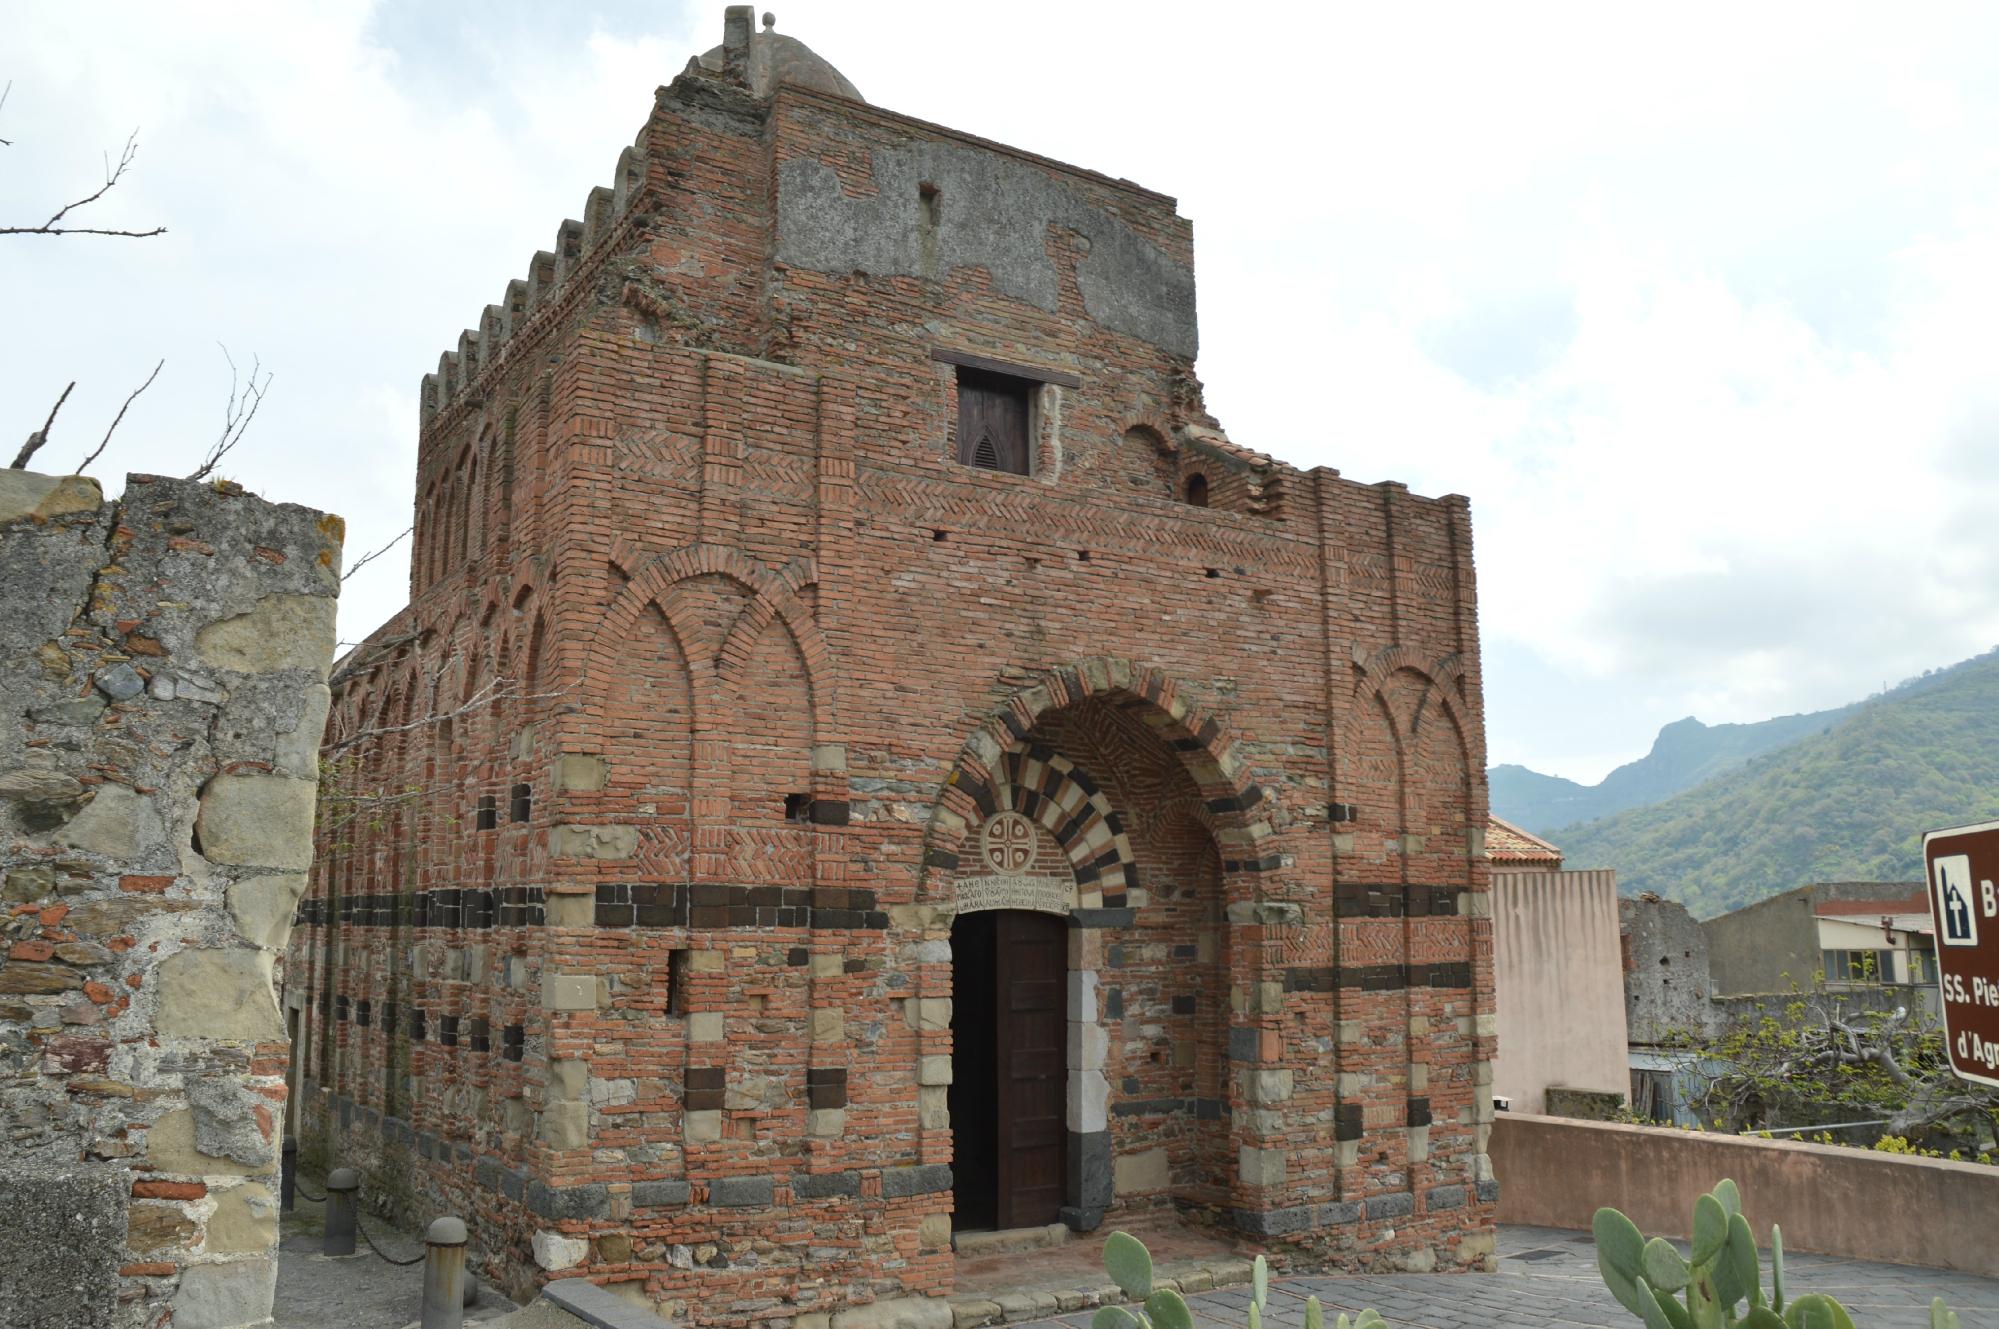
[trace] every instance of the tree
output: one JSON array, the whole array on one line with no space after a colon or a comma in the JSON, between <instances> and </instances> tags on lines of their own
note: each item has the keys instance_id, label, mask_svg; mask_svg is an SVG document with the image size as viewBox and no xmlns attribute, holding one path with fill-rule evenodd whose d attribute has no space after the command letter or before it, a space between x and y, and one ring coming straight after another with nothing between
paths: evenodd
<instances>
[{"instance_id":1,"label":"tree","mask_svg":"<svg viewBox=\"0 0 1999 1329\"><path fill-rule=\"evenodd\" d=\"M1866 1008L1857 994L1827 987L1821 980L1809 993L1794 989L1785 1002L1732 1021L1713 1037L1684 1036L1680 1041L1697 1052L1693 1100L1704 1118L1736 1130L1881 1120L1880 1134L1951 1145L1965 1141L1987 1149L1999 1134L1999 1090L1960 1080L1952 1075L1941 1029L1906 1004L1887 1010Z\"/></svg>"}]
</instances>

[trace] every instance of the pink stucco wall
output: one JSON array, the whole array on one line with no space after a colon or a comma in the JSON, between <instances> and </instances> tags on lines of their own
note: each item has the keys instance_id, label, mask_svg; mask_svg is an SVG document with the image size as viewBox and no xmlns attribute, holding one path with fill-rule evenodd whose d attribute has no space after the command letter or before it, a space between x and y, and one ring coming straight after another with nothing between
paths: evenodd
<instances>
[{"instance_id":1,"label":"pink stucco wall","mask_svg":"<svg viewBox=\"0 0 1999 1329\"><path fill-rule=\"evenodd\" d=\"M1499 1221L1588 1230L1598 1206L1622 1209L1647 1236L1687 1237L1693 1200L1725 1176L1737 1182L1758 1247L1767 1249L1770 1224L1782 1226L1785 1249L1999 1276L1999 1242L1993 1241L1993 1221L1999 1214L1999 1168L1845 1148L1512 1113L1499 1115L1490 1138L1490 1154L1500 1186Z\"/></svg>"},{"instance_id":2,"label":"pink stucco wall","mask_svg":"<svg viewBox=\"0 0 1999 1329\"><path fill-rule=\"evenodd\" d=\"M1513 1112L1543 1112L1549 1085L1627 1093L1629 1081L1619 919L1614 871L1594 870L1549 872L1495 871L1492 878L1494 951L1498 1048L1494 1068L1494 1093L1510 1099Z\"/></svg>"}]
</instances>

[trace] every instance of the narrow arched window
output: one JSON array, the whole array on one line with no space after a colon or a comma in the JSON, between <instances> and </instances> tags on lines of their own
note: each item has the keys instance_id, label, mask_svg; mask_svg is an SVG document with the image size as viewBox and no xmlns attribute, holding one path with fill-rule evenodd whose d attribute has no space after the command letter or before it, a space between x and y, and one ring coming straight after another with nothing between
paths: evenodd
<instances>
[{"instance_id":1,"label":"narrow arched window","mask_svg":"<svg viewBox=\"0 0 1999 1329\"><path fill-rule=\"evenodd\" d=\"M1204 474L1196 473L1186 479L1184 491L1185 501L1190 505L1200 507L1209 507L1209 483Z\"/></svg>"},{"instance_id":2,"label":"narrow arched window","mask_svg":"<svg viewBox=\"0 0 1999 1329\"><path fill-rule=\"evenodd\" d=\"M470 532L473 519L477 485L477 461L467 451L461 458L455 482L459 491L457 519L455 525L455 551L454 563L463 563L472 551Z\"/></svg>"},{"instance_id":3,"label":"narrow arched window","mask_svg":"<svg viewBox=\"0 0 1999 1329\"><path fill-rule=\"evenodd\" d=\"M960 367L958 374L958 459L962 464L1025 476L1031 471L1032 400L1036 385L1028 380Z\"/></svg>"},{"instance_id":4,"label":"narrow arched window","mask_svg":"<svg viewBox=\"0 0 1999 1329\"><path fill-rule=\"evenodd\" d=\"M433 496L431 507L431 524L432 536L430 581L434 584L442 575L449 561L449 515L451 504L450 488L448 481L439 486Z\"/></svg>"}]
</instances>

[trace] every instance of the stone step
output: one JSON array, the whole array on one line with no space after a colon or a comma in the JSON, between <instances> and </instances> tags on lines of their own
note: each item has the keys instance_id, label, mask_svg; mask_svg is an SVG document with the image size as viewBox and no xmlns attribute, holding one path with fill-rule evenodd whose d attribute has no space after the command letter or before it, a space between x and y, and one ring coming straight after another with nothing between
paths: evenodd
<instances>
[{"instance_id":1,"label":"stone step","mask_svg":"<svg viewBox=\"0 0 1999 1329\"><path fill-rule=\"evenodd\" d=\"M949 1298L953 1329L981 1329L985 1326L1030 1321L1105 1305L1124 1304L1130 1301L1113 1282L1071 1289L1053 1290L1038 1289L1003 1293L981 1292L963 1294ZM1169 1289L1188 1295L1245 1284L1251 1281L1252 1265L1248 1260L1232 1258L1223 1261L1162 1267L1154 1278L1154 1290Z\"/></svg>"},{"instance_id":2,"label":"stone step","mask_svg":"<svg viewBox=\"0 0 1999 1329\"><path fill-rule=\"evenodd\" d=\"M952 1247L961 1257L976 1258L1049 1247L1067 1242L1072 1234L1067 1225L1060 1222L1043 1226L991 1231L953 1233Z\"/></svg>"}]
</instances>

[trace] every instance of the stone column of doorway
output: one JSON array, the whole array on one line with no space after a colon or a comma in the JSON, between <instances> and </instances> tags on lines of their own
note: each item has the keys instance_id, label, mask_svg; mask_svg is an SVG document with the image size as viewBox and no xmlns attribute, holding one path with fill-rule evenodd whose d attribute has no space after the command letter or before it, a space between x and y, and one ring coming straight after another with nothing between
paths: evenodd
<instances>
[{"instance_id":1,"label":"stone column of doorway","mask_svg":"<svg viewBox=\"0 0 1999 1329\"><path fill-rule=\"evenodd\" d=\"M1067 1084L1067 1175L1061 1220L1075 1232L1091 1232L1099 1226L1113 1197L1114 1153L1108 1123L1109 1084L1105 1072L1109 1035L1103 1020L1100 973L1105 929L1130 927L1136 914L1133 908L1078 908L1069 913Z\"/></svg>"}]
</instances>

